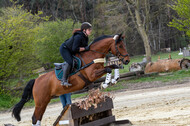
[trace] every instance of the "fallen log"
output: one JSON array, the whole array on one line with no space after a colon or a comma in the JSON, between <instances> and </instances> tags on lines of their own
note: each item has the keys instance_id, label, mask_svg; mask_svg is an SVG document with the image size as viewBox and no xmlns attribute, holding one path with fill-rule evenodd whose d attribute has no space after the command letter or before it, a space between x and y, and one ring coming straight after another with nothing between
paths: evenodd
<instances>
[{"instance_id":1,"label":"fallen log","mask_svg":"<svg viewBox=\"0 0 190 126\"><path fill-rule=\"evenodd\" d=\"M158 72L158 73L163 72L168 72L175 71L183 69L187 69L190 68L190 60L188 59L166 59L160 60L160 59L156 62L150 62L146 65L145 69L145 73Z\"/></svg>"},{"instance_id":2,"label":"fallen log","mask_svg":"<svg viewBox=\"0 0 190 126\"><path fill-rule=\"evenodd\" d=\"M185 59L185 58L181 60L180 67L183 69L190 69L190 60L189 59Z\"/></svg>"}]
</instances>

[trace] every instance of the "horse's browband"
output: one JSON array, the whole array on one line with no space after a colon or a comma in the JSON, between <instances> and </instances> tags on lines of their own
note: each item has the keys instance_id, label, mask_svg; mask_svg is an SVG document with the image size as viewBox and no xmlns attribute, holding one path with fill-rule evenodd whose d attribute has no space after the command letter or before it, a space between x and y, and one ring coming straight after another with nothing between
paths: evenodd
<instances>
[{"instance_id":1,"label":"horse's browband","mask_svg":"<svg viewBox=\"0 0 190 126\"><path fill-rule=\"evenodd\" d=\"M105 63L105 58L100 58L93 60L94 62L95 63Z\"/></svg>"}]
</instances>

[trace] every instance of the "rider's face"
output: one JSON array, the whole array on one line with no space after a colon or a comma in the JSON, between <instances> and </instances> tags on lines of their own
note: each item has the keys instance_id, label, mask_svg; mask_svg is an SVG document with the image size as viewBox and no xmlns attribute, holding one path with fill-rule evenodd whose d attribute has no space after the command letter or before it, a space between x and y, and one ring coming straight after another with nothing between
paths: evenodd
<instances>
[{"instance_id":1,"label":"rider's face","mask_svg":"<svg viewBox=\"0 0 190 126\"><path fill-rule=\"evenodd\" d=\"M90 28L91 29L86 29L86 33L88 36L91 35L92 29Z\"/></svg>"}]
</instances>

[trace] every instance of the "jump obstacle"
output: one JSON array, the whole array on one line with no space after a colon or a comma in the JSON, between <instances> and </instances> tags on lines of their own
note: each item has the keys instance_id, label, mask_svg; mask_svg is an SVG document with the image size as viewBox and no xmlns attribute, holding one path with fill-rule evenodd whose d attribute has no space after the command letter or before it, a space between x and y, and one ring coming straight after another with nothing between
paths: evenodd
<instances>
[{"instance_id":1,"label":"jump obstacle","mask_svg":"<svg viewBox=\"0 0 190 126\"><path fill-rule=\"evenodd\" d=\"M113 103L112 99L108 97L107 97L105 101L98 104L96 108L93 106L91 106L88 110L82 109L81 109L74 103L70 105L67 105L62 111L54 123L53 126L112 126L125 125L131 126L131 124L129 120L126 120L116 121L114 115L112 115Z\"/></svg>"}]
</instances>

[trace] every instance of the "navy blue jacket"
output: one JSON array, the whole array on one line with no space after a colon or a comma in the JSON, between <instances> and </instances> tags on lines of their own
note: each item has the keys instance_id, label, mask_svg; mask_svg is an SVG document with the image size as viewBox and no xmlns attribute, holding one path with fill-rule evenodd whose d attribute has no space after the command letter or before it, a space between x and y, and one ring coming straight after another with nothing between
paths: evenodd
<instances>
[{"instance_id":1,"label":"navy blue jacket","mask_svg":"<svg viewBox=\"0 0 190 126\"><path fill-rule=\"evenodd\" d=\"M64 45L69 49L72 54L74 54L79 53L80 47L84 47L88 46L88 38L82 31L79 31L75 32L73 36L69 39L65 41L66 42L61 45L64 46Z\"/></svg>"}]
</instances>

